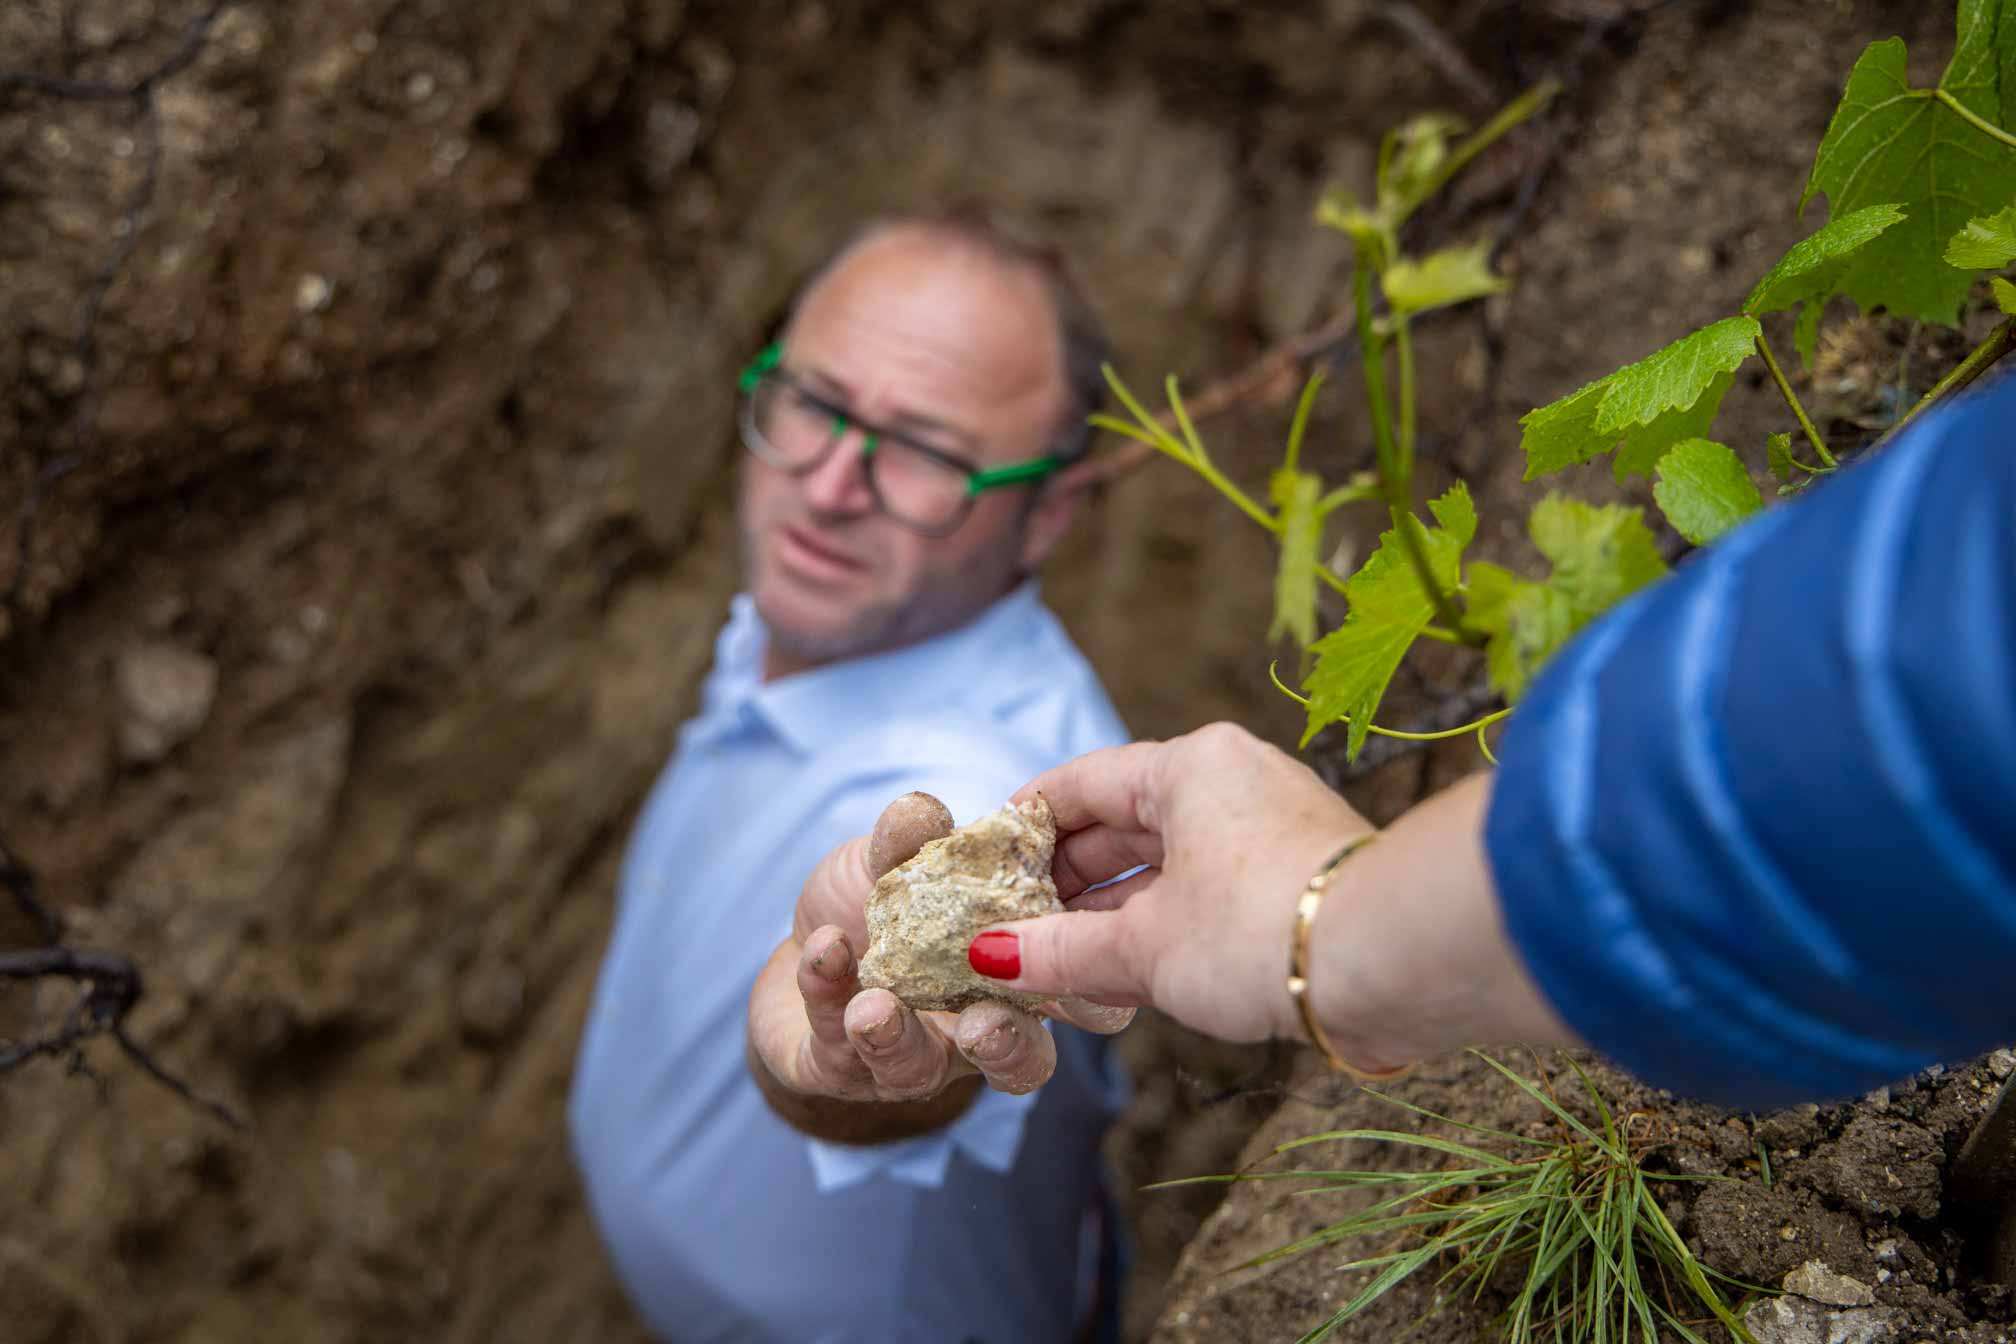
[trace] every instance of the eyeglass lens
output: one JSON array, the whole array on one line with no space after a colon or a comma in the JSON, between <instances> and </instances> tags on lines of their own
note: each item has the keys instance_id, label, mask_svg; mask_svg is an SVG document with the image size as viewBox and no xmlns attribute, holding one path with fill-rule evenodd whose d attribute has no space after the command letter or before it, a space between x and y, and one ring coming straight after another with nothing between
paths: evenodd
<instances>
[{"instance_id":1,"label":"eyeglass lens","mask_svg":"<svg viewBox=\"0 0 2016 1344\"><path fill-rule=\"evenodd\" d=\"M870 483L882 507L897 519L922 528L942 528L960 519L969 502L968 474L893 433L862 431L867 437L862 448ZM843 412L773 376L764 378L751 394L750 426L757 441L748 445L756 455L787 471L806 472L817 466L856 425Z\"/></svg>"}]
</instances>

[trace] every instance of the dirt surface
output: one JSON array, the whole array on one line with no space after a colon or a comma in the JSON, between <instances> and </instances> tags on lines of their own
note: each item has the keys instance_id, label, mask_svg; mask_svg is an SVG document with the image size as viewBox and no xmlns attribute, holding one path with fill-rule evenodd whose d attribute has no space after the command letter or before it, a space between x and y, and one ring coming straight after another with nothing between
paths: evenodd
<instances>
[{"instance_id":1,"label":"dirt surface","mask_svg":"<svg viewBox=\"0 0 2016 1344\"><path fill-rule=\"evenodd\" d=\"M97 1083L45 1064L0 1080L0 1322L19 1341L637 1340L577 1196L560 1116L627 823L689 706L733 585L733 377L807 266L867 211L982 195L1043 226L1078 260L1137 386L1175 370L1193 387L1332 315L1349 249L1306 221L1325 185L1365 182L1379 133L1414 111L1474 105L1369 3L764 3L253 0L224 6L189 66L158 86L159 184L122 234L120 217L147 177L148 124L130 102L0 93L0 520L34 510L24 558L0 536L0 781L0 839L31 863L80 944L130 950L149 976L134 1030L179 1072L250 1120L233 1134L94 1049ZM1847 67L1864 41L1901 31L1934 70L1950 42L1950 11L1896 2L1680 4L1587 41L1607 2L1424 4L1504 95L1572 57L1586 76L1563 106L1570 137L1505 257L1519 291L1426 337L1425 489L1460 465L1486 500L1482 553L1522 559L1515 417L1718 315L1804 230L1790 209ZM1301 725L1266 679L1270 545L1197 482L1161 463L1112 486L1059 557L1046 588L1138 733L1164 737L1221 717L1290 743ZM1209 1046L1152 1021L1125 1038L1139 1094L1109 1146L1126 1185L1226 1168L1280 1095L1267 1050ZM158 65L204 8L190 0L32 0L0 9L0 67L126 84ZM1129 1321L1139 1338L1212 1193L1130 1194L1139 1254ZM1536 135L1484 168L1432 230L1488 231L1549 142ZM1476 763L1468 748L1414 757L1353 788L1375 819ZM1279 406L1222 417L1208 431L1228 467L1259 489L1285 420ZM1895 363L1895 334L1875 330L1835 351L1840 414L1864 416ZM1365 433L1342 396L1325 401L1306 459L1336 480L1364 463ZM1468 663L1426 657L1394 703L1402 717L1477 679ZM1725 429L1753 444L1783 418L1754 383L1732 393ZM6 990L0 1035L59 1005ZM112 277L88 347L77 333L98 275ZM1792 1211L1843 1213L1847 1176ZM1257 1314L1212 1338L1277 1338ZM1362 555L1377 524L1341 528L1341 550ZM0 944L32 936L0 917Z\"/></svg>"},{"instance_id":2,"label":"dirt surface","mask_svg":"<svg viewBox=\"0 0 2016 1344\"><path fill-rule=\"evenodd\" d=\"M1715 1270L1783 1297L1754 1294L1746 1320L1761 1339L1780 1344L1849 1340L1947 1341L1951 1344L2001 1344L2015 1334L2009 1290L1979 1281L1951 1216L1948 1166L2016 1066L2016 1056L2002 1051L1963 1067L1936 1069L1845 1106L1796 1108L1763 1116L1740 1115L1674 1100L1599 1062L1588 1063L1594 1085L1630 1133L1644 1171L1705 1179L1661 1184L1660 1203L1697 1258ZM1255 1256L1309 1234L1379 1197L1377 1189L1293 1199L1293 1181L1238 1185L1186 1256L1154 1337L1173 1342L1296 1338L1347 1302L1368 1276L1325 1268L1378 1249L1355 1242L1256 1268L1240 1268ZM1308 1060L1291 1081L1292 1098L1258 1131L1236 1170L1419 1170L1421 1152L1362 1140L1314 1144L1277 1157L1275 1145L1328 1130L1378 1128L1476 1141L1371 1094L1349 1088ZM1556 1138L1562 1127L1479 1058L1459 1056L1433 1063L1387 1090L1393 1098L1443 1116L1541 1139ZM1437 1286L1430 1271L1392 1290L1334 1338L1392 1340L1426 1317L1411 1339L1454 1342L1483 1338L1508 1296L1494 1286L1478 1297ZM1512 1051L1503 1062L1548 1085L1568 1108L1593 1125L1596 1116L1560 1055Z\"/></svg>"}]
</instances>

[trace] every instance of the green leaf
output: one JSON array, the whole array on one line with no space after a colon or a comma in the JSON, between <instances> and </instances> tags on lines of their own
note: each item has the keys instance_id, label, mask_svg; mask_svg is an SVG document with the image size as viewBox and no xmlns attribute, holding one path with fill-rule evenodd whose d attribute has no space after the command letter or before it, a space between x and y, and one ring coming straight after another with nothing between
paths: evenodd
<instances>
[{"instance_id":1,"label":"green leaf","mask_svg":"<svg viewBox=\"0 0 2016 1344\"><path fill-rule=\"evenodd\" d=\"M1326 725L1348 718L1347 757L1357 757L1385 691L1406 653L1434 616L1433 601L1421 584L1395 528L1382 534L1379 547L1345 586L1350 610L1344 623L1311 646L1317 662L1303 686L1310 698L1304 744ZM1410 513L1402 524L1414 529L1438 584L1450 591L1458 585L1461 555L1476 533L1476 515L1467 488L1460 482L1429 506L1441 526L1429 529Z\"/></svg>"},{"instance_id":2,"label":"green leaf","mask_svg":"<svg viewBox=\"0 0 2016 1344\"><path fill-rule=\"evenodd\" d=\"M1632 425L1650 424L1666 411L1689 408L1702 398L1718 375L1733 373L1753 352L1762 328L1753 317L1744 316L1726 319L1701 329L1611 376L1610 385L1597 409L1596 428L1599 432L1622 431Z\"/></svg>"},{"instance_id":3,"label":"green leaf","mask_svg":"<svg viewBox=\"0 0 2016 1344\"><path fill-rule=\"evenodd\" d=\"M1537 546L1552 564L1552 575L1543 582L1521 579L1484 562L1469 566L1469 622L1491 636L1485 653L1492 684L1513 701L1522 695L1544 663L1597 615L1667 571L1640 509L1617 505L1595 507L1553 492L1534 509L1528 528Z\"/></svg>"},{"instance_id":4,"label":"green leaf","mask_svg":"<svg viewBox=\"0 0 2016 1344\"><path fill-rule=\"evenodd\" d=\"M2016 151L1969 124L1958 112L1908 84L1906 43L1896 38L1871 44L1857 61L1817 156L1800 205L1824 192L1836 218L1886 200L1901 205L1908 218L1854 254L1837 286L1865 310L1885 308L1901 315L1952 325L1967 294L1971 278L1942 260L1946 244L1971 219L2003 207L2016 197ZM2016 0L1960 0L1957 48L1939 87L1975 115L2006 128L2016 117L2016 64Z\"/></svg>"},{"instance_id":5,"label":"green leaf","mask_svg":"<svg viewBox=\"0 0 2016 1344\"><path fill-rule=\"evenodd\" d=\"M1697 437L1678 444L1659 461L1654 497L1674 529L1695 545L1707 545L1762 508L1762 497L1736 453L1725 445Z\"/></svg>"},{"instance_id":6,"label":"green leaf","mask_svg":"<svg viewBox=\"0 0 2016 1344\"><path fill-rule=\"evenodd\" d=\"M2009 316L2016 316L2016 285L2007 280L1998 277L1991 280L1991 290L2000 311Z\"/></svg>"},{"instance_id":7,"label":"green leaf","mask_svg":"<svg viewBox=\"0 0 2016 1344\"><path fill-rule=\"evenodd\" d=\"M1961 0L1956 15L1957 39L1955 53L1940 84L1982 117L2005 128L2016 126L2016 7L2003 0Z\"/></svg>"},{"instance_id":8,"label":"green leaf","mask_svg":"<svg viewBox=\"0 0 2016 1344\"><path fill-rule=\"evenodd\" d=\"M1666 574L1667 568L1639 508L1616 505L1596 506L1552 493L1533 510L1528 527L1536 546L1555 566L1549 583L1567 594L1579 612L1594 616L1644 585Z\"/></svg>"},{"instance_id":9,"label":"green leaf","mask_svg":"<svg viewBox=\"0 0 2016 1344\"><path fill-rule=\"evenodd\" d=\"M1436 188L1441 170L1449 159L1449 140L1464 129L1462 123L1444 115L1430 114L1419 116L1389 134L1383 139L1377 170L1380 212L1387 219L1397 222L1419 205Z\"/></svg>"},{"instance_id":10,"label":"green leaf","mask_svg":"<svg viewBox=\"0 0 2016 1344\"><path fill-rule=\"evenodd\" d=\"M1474 539L1478 526L1478 518L1473 501L1466 484L1459 482L1429 504L1431 513L1442 527L1461 539L1456 545L1457 555ZM1446 576L1436 571L1446 588L1453 588L1458 582L1454 557Z\"/></svg>"},{"instance_id":11,"label":"green leaf","mask_svg":"<svg viewBox=\"0 0 2016 1344\"><path fill-rule=\"evenodd\" d=\"M1487 239L1472 246L1444 249L1418 262L1404 258L1394 262L1382 278L1387 301L1396 314L1405 315L1458 304L1510 288L1510 282L1490 271L1491 244Z\"/></svg>"},{"instance_id":12,"label":"green leaf","mask_svg":"<svg viewBox=\"0 0 2016 1344\"><path fill-rule=\"evenodd\" d=\"M1521 446L1527 461L1523 479L1528 481L1587 461L1615 446L1615 439L1596 435L1594 428L1595 411L1611 379L1606 377L1550 404L1527 413L1521 420Z\"/></svg>"},{"instance_id":13,"label":"green leaf","mask_svg":"<svg viewBox=\"0 0 2016 1344\"><path fill-rule=\"evenodd\" d=\"M1758 282L1740 311L1753 316L1784 309L1830 294L1854 253L1904 218L1903 211L1896 204L1884 203L1865 207L1835 219L1796 245Z\"/></svg>"},{"instance_id":14,"label":"green leaf","mask_svg":"<svg viewBox=\"0 0 2016 1344\"><path fill-rule=\"evenodd\" d=\"M1526 480L1584 462L1623 444L1615 469L1620 482L1633 473L1648 474L1665 451L1680 440L1707 435L1737 368L1753 353L1760 326L1753 317L1737 317L1718 322L1522 418L1522 447L1527 457Z\"/></svg>"},{"instance_id":15,"label":"green leaf","mask_svg":"<svg viewBox=\"0 0 2016 1344\"><path fill-rule=\"evenodd\" d=\"M1322 485L1318 476L1285 468L1275 471L1270 484L1270 498L1279 511L1281 546L1275 588L1275 612L1267 637L1270 642L1288 633L1304 648L1316 638L1317 592L1316 566L1319 562L1324 519L1320 504Z\"/></svg>"},{"instance_id":16,"label":"green leaf","mask_svg":"<svg viewBox=\"0 0 2016 1344\"><path fill-rule=\"evenodd\" d=\"M2016 204L2000 212L1972 220L1951 240L1944 255L1950 266L1970 271L2001 270L2016 259Z\"/></svg>"},{"instance_id":17,"label":"green leaf","mask_svg":"<svg viewBox=\"0 0 2016 1344\"><path fill-rule=\"evenodd\" d=\"M1506 609L1510 603L1517 585L1523 581L1509 571L1488 562L1478 561L1469 566L1466 587L1466 622L1480 630L1493 631L1504 628Z\"/></svg>"},{"instance_id":18,"label":"green leaf","mask_svg":"<svg viewBox=\"0 0 2016 1344\"><path fill-rule=\"evenodd\" d=\"M1384 267L1388 249L1389 226L1381 215L1368 210L1347 190L1336 188L1327 193L1318 205L1317 218L1319 224L1345 233L1353 243L1356 264L1370 267L1376 272Z\"/></svg>"},{"instance_id":19,"label":"green leaf","mask_svg":"<svg viewBox=\"0 0 2016 1344\"><path fill-rule=\"evenodd\" d=\"M1623 441L1613 460L1614 478L1621 485L1633 474L1649 476L1658 462L1674 444L1690 439L1704 437L1709 433L1725 395L1733 384L1733 375L1725 373L1716 377L1693 407L1666 413L1647 425L1633 426L1626 430Z\"/></svg>"},{"instance_id":20,"label":"green leaf","mask_svg":"<svg viewBox=\"0 0 2016 1344\"><path fill-rule=\"evenodd\" d=\"M1795 472L1790 446L1791 437L1788 431L1770 435L1767 441L1767 460L1770 473L1779 480L1790 480Z\"/></svg>"}]
</instances>

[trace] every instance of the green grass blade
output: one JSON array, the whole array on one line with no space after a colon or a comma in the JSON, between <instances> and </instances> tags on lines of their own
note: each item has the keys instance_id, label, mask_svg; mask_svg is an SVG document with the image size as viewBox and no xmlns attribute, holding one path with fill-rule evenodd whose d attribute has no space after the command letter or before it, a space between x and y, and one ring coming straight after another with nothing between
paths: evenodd
<instances>
[{"instance_id":1,"label":"green grass blade","mask_svg":"<svg viewBox=\"0 0 2016 1344\"><path fill-rule=\"evenodd\" d=\"M1430 1136L1399 1131L1377 1130L1335 1130L1308 1136L1280 1145L1273 1151L1277 1154L1314 1143L1355 1139L1398 1144L1428 1149L1475 1162L1494 1169L1502 1169L1516 1165L1507 1159L1477 1148Z\"/></svg>"},{"instance_id":2,"label":"green grass blade","mask_svg":"<svg viewBox=\"0 0 2016 1344\"><path fill-rule=\"evenodd\" d=\"M1498 1129L1457 1120L1428 1110L1395 1096L1368 1087L1361 1089L1364 1093L1417 1115L1467 1131L1527 1147L1553 1147L1549 1143Z\"/></svg>"},{"instance_id":3,"label":"green grass blade","mask_svg":"<svg viewBox=\"0 0 2016 1344\"><path fill-rule=\"evenodd\" d=\"M1621 1158L1626 1156L1620 1146L1611 1110L1587 1073L1572 1057L1564 1056L1565 1061L1575 1074L1593 1103L1601 1119L1605 1138Z\"/></svg>"},{"instance_id":4,"label":"green grass blade","mask_svg":"<svg viewBox=\"0 0 2016 1344\"><path fill-rule=\"evenodd\" d=\"M1511 1081L1522 1091L1571 1128L1596 1143L1602 1144L1604 1139L1585 1123L1566 1110L1554 1099L1533 1082L1489 1055L1473 1051L1476 1056Z\"/></svg>"},{"instance_id":5,"label":"green grass blade","mask_svg":"<svg viewBox=\"0 0 2016 1344\"><path fill-rule=\"evenodd\" d=\"M1437 1254L1439 1248L1430 1245L1401 1256L1326 1321L1302 1337L1297 1344L1315 1344L1371 1304Z\"/></svg>"}]
</instances>

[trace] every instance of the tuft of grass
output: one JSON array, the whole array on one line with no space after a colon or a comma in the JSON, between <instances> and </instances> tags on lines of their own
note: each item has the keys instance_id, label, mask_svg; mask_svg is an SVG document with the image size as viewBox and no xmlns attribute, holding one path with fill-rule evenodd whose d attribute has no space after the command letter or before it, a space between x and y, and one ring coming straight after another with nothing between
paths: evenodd
<instances>
[{"instance_id":1,"label":"tuft of grass","mask_svg":"<svg viewBox=\"0 0 2016 1344\"><path fill-rule=\"evenodd\" d=\"M1358 1139L1422 1149L1441 1158L1435 1170L1415 1172L1302 1170L1240 1173L1164 1184L1266 1180L1311 1181L1297 1196L1319 1195L1342 1189L1393 1186L1394 1192L1310 1235L1255 1257L1251 1267L1352 1239L1366 1239L1381 1249L1338 1265L1339 1271L1372 1271L1371 1276L1343 1306L1303 1335L1298 1344L1322 1341L1408 1277L1426 1270L1479 1296L1495 1283L1517 1288L1498 1324L1505 1344L1657 1344L1662 1328L1689 1344L1709 1344L1695 1327L1712 1318L1741 1344L1757 1344L1710 1279L1742 1289L1765 1291L1707 1269L1692 1255L1652 1193L1655 1183L1715 1178L1644 1172L1632 1141L1586 1073L1569 1060L1600 1120L1600 1131L1562 1107L1545 1081L1535 1082L1480 1051L1477 1056L1547 1110L1558 1126L1553 1138L1537 1139L1453 1120L1379 1092L1373 1096L1417 1115L1480 1136L1480 1146L1427 1135L1387 1130L1337 1130L1311 1135L1276 1148L1276 1154L1327 1141Z\"/></svg>"}]
</instances>

